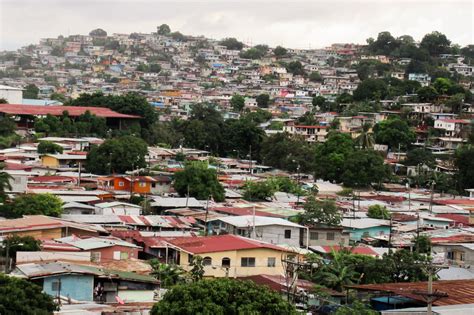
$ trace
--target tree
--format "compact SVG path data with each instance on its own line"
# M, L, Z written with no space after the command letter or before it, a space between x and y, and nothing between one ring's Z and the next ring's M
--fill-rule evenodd
M304 75L305 73L303 66L300 61L291 61L286 67L286 68L288 72L293 74L294 75Z
M315 82L323 82L323 79L320 73L316 71L317 72L311 72L311 73L309 77L310 81Z
M258 285L250 281L243 281L225 278L225 279L202 280L191 284L185 284L176 286L167 292L161 301L154 305L150 315L184 314L220 314L224 315L239 314L296 314L295 308L281 297L280 293L271 291L266 287Z
M435 31L424 36L420 44L420 48L424 49L428 51L430 55L435 56L446 53L450 53L450 49L451 41L447 39L445 35L439 32Z
M39 145L38 143L37 152L40 154L55 154L57 153L62 154L63 152L63 148L59 145L53 142L49 141L40 141Z
M233 95L230 101L232 107L235 111L240 112L244 109L245 103L245 98L242 96L238 94L234 94L236 95Z
M149 72L154 73L159 73L161 70L161 66L158 64L153 63L149 65Z
M344 170L342 174L341 179L345 186L356 188L368 187L373 183L380 183L389 177L389 170L388 166L384 165L384 159L378 152L371 150L357 150L350 155L344 162Z
M190 265L192 267L190 271L189 271L191 278L193 282L196 282L203 279L204 273L205 273L203 263L203 259L201 256L198 255L194 256L193 255Z
M54 195L46 193L43 194L25 194L17 196L12 202L4 205L5 216L11 218L20 218L24 215L41 215L57 217L61 216L62 210L63 201Z
M373 206L369 206L368 210L367 215L369 218L382 219L389 219L391 215L387 208L385 206L377 205L371 205Z
M396 148L400 145L401 147L406 148L413 142L415 141L416 136L413 130L409 126L406 121L402 120L397 117L393 118L390 118L381 122L376 124L373 129L376 143L388 145L390 149Z
M172 32L171 31L170 27L167 24L164 24L160 25L157 29L158 36L159 35L168 35Z
M87 156L86 171L96 174L101 174L122 173L136 169L145 167L146 165L145 156L148 152L147 144L141 139L133 136L124 136L116 138L108 139L99 146L93 146Z
M307 224L311 225L316 224L321 224L331 226L338 226L342 220L342 216L333 200L325 200L319 201L313 196L309 196L306 200L304 207L305 212L301 215L300 222L303 224Z
M242 50L243 46L243 43L239 41L235 38L225 38L219 42L219 45L225 46L227 49L232 50Z
M95 29L89 32L89 35L92 37L105 37L107 36L107 32L104 30L100 28L96 28L98 29Z
M322 96L314 96L312 100L312 104L314 107L318 107L320 110L325 111L327 109L325 105L326 103L326 98Z
M437 78L433 83L433 87L436 89L437 93L443 95L443 94L447 94L453 85L453 84L450 79L446 78Z
M356 143L358 144L359 148L366 149L370 149L374 147L375 141L373 135L374 134L370 131L371 125L369 124L364 124L362 130L360 134L356 139Z
M474 147L470 145L466 146L463 146L457 150L456 149L454 163L457 168L458 168L457 177L459 187L459 191L464 191L464 189L469 189L474 187Z
M255 182L251 181L247 181L244 186L244 191L243 198L248 201L266 201L271 198L272 198L275 192L275 187L268 181Z
M278 57L282 57L286 55L287 53L287 49L285 49L285 48L281 46L277 46L273 51L274 55Z
M388 89L387 85L383 80L377 79L366 79L359 84L356 89L353 93L353 97L355 101L374 100L381 100L385 98L388 94Z
M0 136L2 137L6 137L11 135L14 134L15 131L17 127L15 121L11 118L7 116L4 116L0 117Z
M54 92L50 95L50 99L53 100L60 101L58 102L64 103L68 100L67 99L65 95L60 93Z
M6 250L8 247L8 256L13 259L14 263L16 262L16 253L19 251L24 252L37 251L41 251L41 242L33 237L31 236L22 236L15 235L7 237L3 241L3 246L0 250L1 256L6 257Z
M270 98L268 94L260 94L256 97L257 105L261 108L267 108L269 104Z
M256 45L256 46L240 53L240 55L242 58L253 59L253 60L257 59L261 59L266 54L268 50L268 46L266 45Z
M218 181L217 172L213 169L209 169L207 163L199 162L190 162L185 165L184 171L175 172L174 183L174 189L182 196L186 196L188 192L190 197L194 197L200 200L205 200L211 196L216 202L224 201L225 197L224 188Z
M331 132L328 136L327 140L322 144L318 145L316 149L315 160L315 175L320 178L331 181L341 182L344 169L345 160L354 152L354 143L350 135L336 132Z
M0 98L0 104L8 104L8 102L6 98Z
M38 99L39 89L35 84L28 84L25 88L23 92L23 98L28 99Z
M12 189L10 182L13 179L9 173L3 171L3 170L5 166L3 163L0 163L0 203L3 203L6 199L6 193L7 191Z
M162 263L157 259L152 259L148 261L152 268L150 274L160 281L160 286L163 288L169 288L177 284L184 282L184 271L181 267L177 265L173 265Z
M357 279L358 275L353 266L346 263L344 257L347 254L343 251L338 252L333 250L331 254L331 261L327 264L322 266L317 272L315 276L317 283L329 288L342 292L345 285L349 285L354 284Z
M434 87L430 86L426 86L419 89L418 89L416 93L417 93L419 101L424 102L431 102L437 99L438 97L438 93L436 89Z
M54 302L52 297L43 292L41 287L25 280L0 274L0 314L29 314L44 315L51 314L58 309L57 305Z
M430 254L432 245L431 240L428 235L419 235L413 239L414 247L415 252L423 254Z
M404 164L410 166L417 166L421 164L423 164L429 167L430 168L434 168L436 161L434 156L432 152L431 151L424 148L416 148L407 152L407 155Z

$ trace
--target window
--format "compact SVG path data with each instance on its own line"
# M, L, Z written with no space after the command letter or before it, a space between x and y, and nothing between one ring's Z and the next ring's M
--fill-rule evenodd
M146 187L146 182L139 182L139 187Z
M291 239L291 230L285 230L284 233L285 239Z
M119 181L119 187L123 187L125 183L121 181L120 183Z
M61 289L61 285L60 281L54 281L51 283L51 287L52 291L60 291Z
M227 268L231 267L230 266L231 261L230 258L224 257L226 258L222 258L222 264L221 262L222 267Z
M94 262L100 262L101 260L101 253L99 252L92 252L91 255L91 261Z
M212 264L212 258L207 256L208 257L204 257L203 260L203 266L211 266Z
M267 262L267 266L270 267L275 267L276 265L276 258L274 257L268 257Z
M318 240L319 236L318 232L310 232L310 240Z
M327 235L327 240L334 240L335 238L335 233L333 232L328 232Z
M255 267L255 258L253 257L242 257L241 260L241 266L244 267Z
M121 252L120 255L120 260L128 260L129 258L129 253L127 252Z

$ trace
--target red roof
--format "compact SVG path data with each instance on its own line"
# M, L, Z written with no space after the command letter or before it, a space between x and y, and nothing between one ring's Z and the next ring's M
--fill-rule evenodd
M251 249L271 249L279 251L287 252L288 250L271 244L250 239L234 235L217 235L219 236L195 237L182 237L171 240L169 240L169 243L187 252L194 254L199 254L215 252L229 251Z
M369 247L357 246L359 247L345 247L344 249L351 251L351 253L355 254L364 255L375 256L379 256L379 254L378 253L374 251ZM326 253L331 253L333 250L337 252L341 250L341 246L318 246L321 247L325 252Z
M467 120L459 119L441 119L440 121L451 123L456 123L467 124L471 123Z
M102 107L93 107L71 106L39 106L33 105L11 104L0 104L0 112L3 113L13 115L31 115L35 116L40 115L45 115L49 114L55 116L62 116L63 112L67 111L71 117L76 117L81 115L88 111L98 117L111 118L141 118L138 116L118 113L108 108Z
M56 183L61 182L61 183L66 182L72 182L76 180L72 177L66 176L36 176L38 177L33 177L29 178L30 181L39 182L44 182L42 183L48 182L52 182Z
M451 199L437 200L433 201L437 204L448 205L473 205L474 207L474 199L467 199L463 198L465 199Z
M328 128L328 126L320 125L296 125L293 127L298 128L315 129L324 129Z
M464 226L468 226L473 225L469 223L469 217L464 215L456 214L451 214L445 213L447 214L439 214L435 216L437 217L444 218L453 220L455 225L457 226L461 225Z
M13 163L5 162L5 170L31 170L32 168L32 166L24 165L25 164Z

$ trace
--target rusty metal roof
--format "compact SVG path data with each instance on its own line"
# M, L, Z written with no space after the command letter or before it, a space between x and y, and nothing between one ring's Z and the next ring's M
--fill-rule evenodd
M436 301L432 304L439 306L443 305L466 304L470 304L474 303L474 280L451 280L447 281L433 281L433 291L437 290L448 294L449 295ZM413 283L389 283L379 284L355 285L347 286L347 288L365 291L375 291L388 292L403 296L424 302L424 299L419 295L413 293L413 291L426 291L428 286L428 282L417 282Z

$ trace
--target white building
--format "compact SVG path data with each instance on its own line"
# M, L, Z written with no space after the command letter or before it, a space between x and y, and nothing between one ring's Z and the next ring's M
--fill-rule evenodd
M0 85L0 98L3 98L7 100L7 103L12 104L22 104L23 97L22 94L22 89L3 85Z

